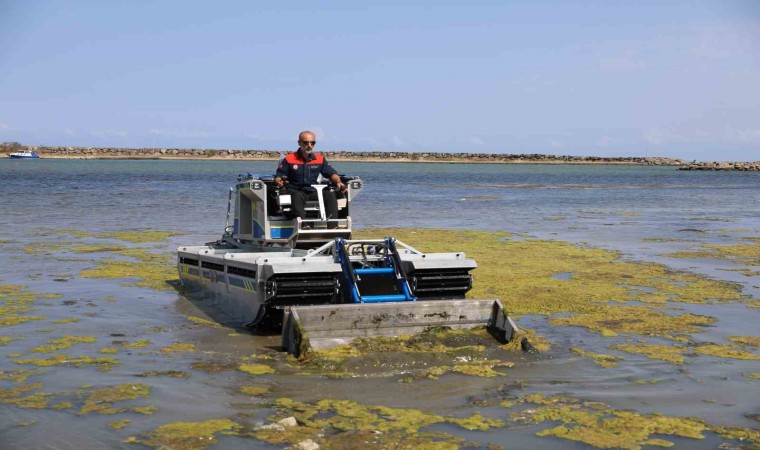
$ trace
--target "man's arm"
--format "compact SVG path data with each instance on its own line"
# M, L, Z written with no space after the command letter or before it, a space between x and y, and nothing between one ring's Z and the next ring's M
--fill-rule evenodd
M338 173L328 162L326 158L323 160L322 171L322 175L329 178L336 186L341 192L347 192L347 185L343 184Z
M275 184L278 188L282 188L284 184L283 178L288 176L286 169L286 167L289 167L285 162L284 158L279 165L276 172L274 179Z
M339 175L336 173L332 175L331 174L330 179L336 186L340 191L344 192L347 190L347 186L344 184L342 182Z

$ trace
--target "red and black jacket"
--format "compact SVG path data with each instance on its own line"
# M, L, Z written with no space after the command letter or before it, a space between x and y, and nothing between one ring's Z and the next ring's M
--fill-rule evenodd
M316 184L319 175L329 179L331 175L335 174L338 172L330 166L326 159L319 153L312 152L305 162L301 155L299 150L287 155L280 163L276 172L276 176L287 178L289 186L308 192L314 191L311 185Z

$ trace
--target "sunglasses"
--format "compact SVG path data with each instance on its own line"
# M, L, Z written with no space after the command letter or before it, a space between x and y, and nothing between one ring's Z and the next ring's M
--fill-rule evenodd
M304 144L309 144L314 145L318 142L316 141L305 141L301 140L303 141L299 141Z

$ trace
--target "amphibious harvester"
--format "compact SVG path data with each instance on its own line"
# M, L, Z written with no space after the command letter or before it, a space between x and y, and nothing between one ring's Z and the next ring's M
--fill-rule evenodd
M348 343L355 337L412 335L435 325L461 329L484 325L498 341L507 342L514 338L517 328L496 299L481 300L465 299L465 294L473 286L470 271L478 266L462 252L448 253L424 253L391 237L372 239L352 239L351 203L361 193L365 183L357 177L340 176L348 188L346 193L336 192L329 184L315 184L319 199L306 205L307 218L290 218L290 195L276 188L273 175L239 175L236 184L229 192L226 226L222 239L199 246L179 246L178 251L178 271L183 284L209 291L223 311L246 325L272 330L281 329L283 349L298 355L310 349L318 350ZM328 221L325 215L324 195L338 195L339 218Z

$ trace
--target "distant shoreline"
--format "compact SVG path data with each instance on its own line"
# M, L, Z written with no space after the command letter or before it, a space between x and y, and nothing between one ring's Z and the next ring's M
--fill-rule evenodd
M608 157L532 154L504 154L437 152L403 152L387 151L379 152L357 151L328 151L320 152L331 161L352 162L442 163L471 164L491 163L496 164L587 164L642 165L683 166L684 162L679 159L656 157ZM89 147L44 147L21 146L11 149L2 147L0 151L5 154L23 149L35 150L42 158L57 159L114 159L137 160L233 160L256 161L276 161L293 150L274 151L270 150L226 150L204 149L127 148Z
M760 171L760 161L750 162L685 162L681 159L662 157L608 157L532 154L503 154L450 152L344 151L328 150L322 152L330 161L343 162L396 163L488 164L536 164L559 165L616 165L639 166L673 166L680 170L697 171ZM235 160L246 161L276 161L293 150L227 150L205 149L153 148L70 147L26 146L15 143L0 145L0 155L22 150L35 150L42 158L51 159L128 160L192 160L225 161Z

